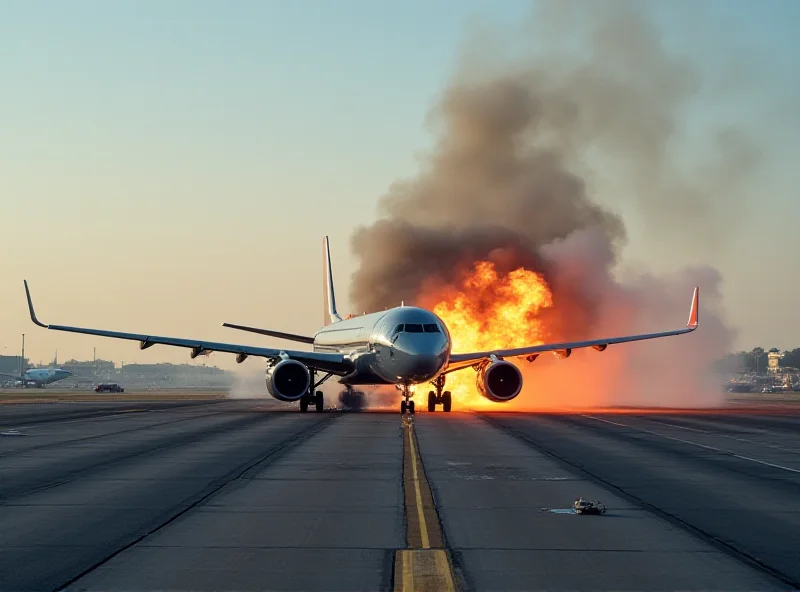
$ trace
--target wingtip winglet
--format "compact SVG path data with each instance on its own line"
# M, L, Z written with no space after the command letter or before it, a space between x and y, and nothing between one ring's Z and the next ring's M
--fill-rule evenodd
M689 318L687 325L688 328L693 329L697 328L699 324L699 287L695 287L693 295L692 300Z
M39 321L35 313L34 307L27 282L27 280L24 280L24 284L31 320L37 325L41 327L48 328L47 325Z

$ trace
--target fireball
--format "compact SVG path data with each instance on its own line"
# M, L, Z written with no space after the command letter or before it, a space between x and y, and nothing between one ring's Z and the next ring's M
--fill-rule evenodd
M512 348L544 343L545 327L538 315L543 309L553 307L552 292L541 274L520 267L506 274L499 274L493 262L481 261L476 263L457 285L449 285L429 299L436 304L430 308L445 322L451 335L454 353ZM496 405L483 398L477 390L475 373L467 368L447 375L446 390L450 390L460 407L490 407Z

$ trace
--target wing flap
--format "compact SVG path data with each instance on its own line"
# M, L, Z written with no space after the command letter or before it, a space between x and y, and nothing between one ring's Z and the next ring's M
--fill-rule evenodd
M565 358L571 350L590 347L602 352L609 345L660 338L684 334L694 331L699 325L699 316L698 312L699 300L699 286L694 289L688 324L683 329L669 331L582 341L546 344L517 348L458 354L451 354L449 371L466 367L491 356L501 357L521 357L532 356L547 352L561 352Z

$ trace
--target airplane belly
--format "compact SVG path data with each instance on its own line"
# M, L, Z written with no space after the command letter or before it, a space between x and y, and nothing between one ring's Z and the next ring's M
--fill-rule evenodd
M341 379L339 383L353 385L364 385L373 384L377 385L394 383L391 376L387 376L385 370L379 361L380 355L375 349L360 355L354 359L355 371Z

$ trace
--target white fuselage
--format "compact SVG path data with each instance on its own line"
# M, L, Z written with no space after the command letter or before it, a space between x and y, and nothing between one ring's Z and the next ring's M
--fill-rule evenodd
M55 382L71 376L72 372L58 368L34 368L26 371L23 375L23 382L32 383L37 386L41 386Z
M430 311L415 307L398 307L386 311L350 318L325 326L315 334L313 348L317 352L340 353L352 360L355 371L339 380L345 384L388 384L409 385L423 383L433 380L447 366L451 350L450 335L444 322Z

